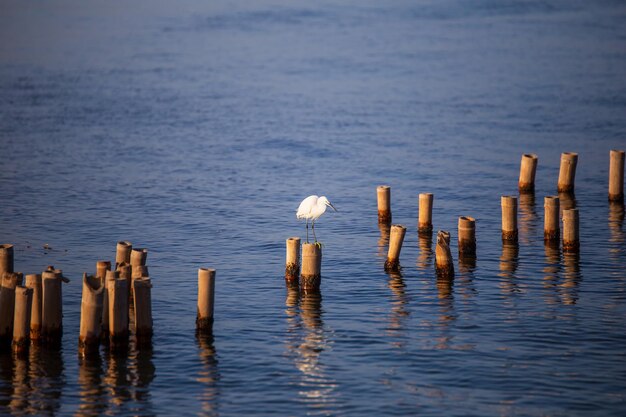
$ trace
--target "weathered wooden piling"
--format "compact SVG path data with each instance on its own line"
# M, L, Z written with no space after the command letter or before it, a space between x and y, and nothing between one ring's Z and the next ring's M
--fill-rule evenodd
M518 184L520 192L533 192L535 188L535 177L538 158L536 154L523 154L521 160L519 181Z
M33 290L30 323L30 339L34 341L39 341L41 334L42 312L42 302L43 298L42 289L42 279L41 274L30 274L25 276L25 286Z
M145 266L146 264L148 252L149 251L145 248L134 248L131 250L130 259L130 264L133 268L137 266Z
M84 273L83 277L81 309L79 341L79 349L86 353L96 352L100 344L103 307L104 281L99 277L92 276Z
M450 232L440 230L437 234L437 242L435 252L435 269L438 276L443 277L454 277L454 267L450 247Z
M101 335L105 338L109 338L110 328L110 324L109 307L110 303L109 296L109 285L116 280L119 279L119 271L115 270L107 270L105 279L103 283L104 284L103 297L102 324Z
M286 256L285 279L288 286L294 285L298 283L300 272L300 257L301 239L298 237L291 237L286 240Z
M198 295L197 312L196 327L198 332L211 332L214 319L215 278L217 270L208 268L200 268L198 271Z
M391 225L389 247L386 261L384 265L385 270L390 271L397 271L400 266L399 262L399 258L403 242L406 232L406 227L399 225Z
M624 202L624 172L625 152L622 150L610 150L609 184L608 199L612 202Z
M459 258L464 257L476 257L475 220L473 217L465 216L460 216L458 220L458 244Z
M15 304L13 330L13 339L12 346L14 353L21 354L29 350L28 349L30 344L30 324L33 289L22 286L16 286L15 291Z
M579 214L578 209L571 209L567 210L563 210L563 252L578 252L579 248Z
M42 273L42 315L41 338L44 343L51 347L60 347L63 332L62 327L62 288L63 278L62 271L50 266L47 270Z
M517 215L517 197L513 196L502 196L501 199L502 221L502 241L517 242L518 238Z
M107 289L109 297L109 333L110 345L112 349L124 349L128 344L129 305L128 304L128 279L119 277L107 279Z
M302 260L300 282L300 287L302 291L306 293L319 291L321 280L321 274L322 252L321 245L318 243L304 243L302 246Z
M153 325L151 305L151 287L152 289L151 279L147 277L140 277L133 280L134 306L135 322L135 334L138 346L144 346L150 343L153 331Z
M391 223L392 216L391 211L391 205L390 186L382 185L377 187L378 213L378 222L387 224Z
M134 296L134 287L133 283L136 279L141 278L145 278L149 277L149 273L148 266L144 265L141 265L137 266L133 266L131 272L131 280L129 283L131 290L130 294L131 298Z
M560 206L560 200L558 196L546 196L544 199L544 242L551 242L558 241L560 236L559 218Z
M0 348L9 347L12 339L13 333L16 287L22 285L23 274L19 272L5 272L1 278L0 297Z
M130 260L132 248L132 243L127 241L118 241L116 249L116 266L122 262L126 262L130 264Z
M96 277L102 280L103 282L106 278L106 271L111 270L111 262L109 261L101 260L96 262Z
M128 297L132 296L131 295L132 287L131 289L132 279L132 268L130 264L125 262L121 262L116 268L119 273L119 279L125 279L127 282L126 286L128 293Z
M10 273L14 272L14 248L12 244L0 244L0 281L2 278L4 273L6 272Z
M578 155L578 153L566 152L561 154L561 158L559 175L557 187L559 192L570 193L574 191L575 185L575 177Z
M432 212L434 196L432 193L420 193L419 196L418 230L419 233L432 233L433 228L432 221Z

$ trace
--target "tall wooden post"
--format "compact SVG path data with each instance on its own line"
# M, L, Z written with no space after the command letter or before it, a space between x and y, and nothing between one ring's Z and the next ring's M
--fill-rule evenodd
M130 264L130 259L132 248L132 243L127 241L120 241L117 243L116 254L116 266L122 262L126 262Z
M433 193L419 193L419 202L418 225L418 232L423 234L426 233L432 233L433 228L432 219L432 212L434 197Z
M567 152L561 154L561 159L559 176L558 183L558 193L569 193L574 192L576 168L577 165L578 153Z
M6 271L10 273L14 272L14 249L13 245L9 244L0 244L0 281Z
M314 243L304 243L302 246L302 259L300 283L300 287L303 292L315 292L319 291L321 280L321 272L322 252L321 245Z
M145 266L146 264L147 257L148 253L148 250L144 248L133 248L131 252L130 259L130 264L132 267L141 266Z
M109 335L111 348L116 349L125 349L128 344L128 328L129 318L128 314L129 310L128 303L128 279L119 277L116 279L108 279L107 288L109 295Z
M387 224L391 223L392 216L391 211L391 205L390 186L385 185L377 186L378 212L378 222Z
M546 196L544 199L544 242L558 242L560 235L559 217L560 205L560 200L558 196Z
M134 292L135 333L138 347L149 345L151 340L153 331L153 326L151 305L151 290L152 286L150 278L146 277L141 277L133 280Z
M15 299L15 290L17 286L22 285L23 274L19 272L5 272L1 278L0 297L0 348L5 348L10 347L13 334Z
M95 277L84 273L83 278L80 325L79 344L79 348L86 353L97 351L100 343L102 315L103 311L103 299L104 289L103 280L99 277Z
M443 277L454 277L454 268L453 261L449 245L450 243L450 232L440 230L437 234L437 241L435 253L435 269L438 276Z
M30 324L30 336L31 340L38 341L41 335L42 309L42 302L43 298L42 289L42 279L41 274L30 274L25 276L25 287L33 289Z
M610 157L609 180L609 189L608 193L610 202L623 202L624 198L624 172L625 152L622 150L610 150Z
M215 282L216 270L208 268L200 268L198 271L198 294L197 313L196 326L198 332L211 332L213 324L215 289Z
M49 347L56 348L60 348L63 331L62 326L63 309L62 306L62 290L63 276L61 270L50 267L42 273L42 339Z
M570 209L568 210L563 210L563 252L579 252L579 214L578 209Z
M384 266L386 271L397 271L400 265L399 260L400 253L406 232L406 227L399 225L391 225L390 238L387 259Z
M517 217L517 197L511 196L501 196L502 222L502 240L509 242L517 242L518 238Z
M21 286L17 286L15 289L15 310L13 328L13 340L12 344L14 353L21 354L28 350L30 343L30 324L32 300L33 290L29 288Z
M286 240L286 259L285 276L286 282L288 286L297 285L299 279L300 271L300 257L301 239L298 237L291 237Z
M535 188L535 177L538 158L536 154L523 154L521 160L519 182L518 184L520 192L533 192Z
M459 258L464 257L475 257L476 255L475 221L474 217L462 216L458 220L458 244Z

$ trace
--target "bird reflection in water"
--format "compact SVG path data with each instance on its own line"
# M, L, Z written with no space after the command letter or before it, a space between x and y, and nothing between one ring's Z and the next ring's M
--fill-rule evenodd
M523 244L530 244L535 232L537 225L537 215L535 207L535 194L532 192L521 192L519 195L519 235L520 239Z
M378 226L380 232L380 236L378 242L378 256L385 258L387 257L387 253L390 237L390 231L391 225L389 224L379 223Z
M29 350L28 354L16 356L7 351L0 354L0 410L6 410L6 414L18 415L25 414L41 415L46 414L54 415L58 412L61 406L62 389L65 384L64 366L60 350L46 350L33 344Z
M214 344L214 338L212 333L205 334L199 332L196 337L199 348L199 356L203 366L196 380L204 386L201 396L202 414L209 416L215 416L219 415L219 411L218 406L220 373L219 372L217 354Z
M432 237L433 233L432 232L422 232L418 233L418 238L419 254L417 260L416 265L419 269L431 271L432 270L433 252L432 247L433 241Z
M327 377L321 358L324 351L330 349L330 345L322 316L322 297L319 292L299 293L293 288L288 288L286 303L286 308L289 337L287 343L288 352L293 357L296 368L300 371L299 388L299 394L301 401L309 407L311 413L320 414L333 414L336 403L334 395L337 385L334 380ZM299 309L299 315L295 314Z
M503 243L499 266L500 272L498 275L502 278L500 281L500 287L503 293L508 294L515 294L521 292L521 290L517 281L516 273L519 261L519 247L517 244L507 243Z

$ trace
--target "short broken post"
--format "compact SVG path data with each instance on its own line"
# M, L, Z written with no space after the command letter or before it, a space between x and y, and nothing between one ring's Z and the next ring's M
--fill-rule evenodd
M579 213L578 209L570 209L566 210L563 210L563 252L575 253L579 251Z
M13 334L14 316L16 287L22 285L23 274L19 272L5 272L1 278L0 299L0 349L9 348L10 346Z
M14 272L14 248L12 244L0 244L0 281L6 272L10 273Z
M30 274L25 276L25 286L33 290L30 323L30 339L36 342L38 342L41 336L42 310L42 302L43 298L42 289L42 279L41 274Z
M101 334L101 327L103 308L104 280L84 273L83 277L82 294L80 324L79 345L79 350L86 354L97 352L99 347Z
M460 216L458 220L458 244L459 258L466 257L476 257L475 220L473 217L465 216Z
M113 350L124 350L128 345L128 326L129 322L128 289L128 279L120 277L118 273L118 277L112 277L107 279L107 289L109 297L109 333L110 345Z
M152 289L151 279L147 277L140 277L133 280L134 306L135 322L135 334L138 347L141 347L150 345L153 332L153 324L151 306L151 287Z
M437 241L435 253L435 269L438 276L443 277L454 277L454 267L450 247L450 232L440 230L437 234Z
M523 193L526 192L534 192L535 186L535 177L538 158L536 154L523 154L521 160L519 181L518 183L519 191Z
M298 237L291 237L286 240L286 256L285 279L288 286L293 286L298 284L299 277L300 273L300 259L301 239Z
M557 187L559 193L572 193L574 192L576 168L577 165L578 153L566 152L561 154L561 158L559 175Z
M419 193L419 202L418 225L418 232L423 234L426 233L432 233L433 228L432 221L432 212L434 196L432 193Z
M15 289L15 309L13 329L13 339L12 346L13 350L16 354L20 355L28 351L30 344L30 323L33 289L22 286L17 286Z
M42 273L42 326L41 333L42 341L51 348L59 348L61 344L63 330L62 329L62 288L63 278L62 271L50 266L47 270Z
M502 196L501 199L502 221L502 240L506 242L517 242L518 238L517 215L517 197L513 196Z
M305 293L319 292L321 281L321 273L322 251L320 243L304 243L302 246L302 258L300 282L301 291Z
M560 207L560 200L558 196L546 196L544 199L544 242L548 243L553 242L558 242L560 235L559 217Z
M390 186L382 185L377 187L378 213L378 223L390 224L392 219L391 208Z
M622 150L611 150L610 153L609 182L609 186L608 197L611 202L623 202L624 198L624 172L625 152Z
M116 249L116 266L121 263L126 262L130 264L130 259L132 248L131 242L125 241L118 241Z
M214 306L215 284L216 270L209 268L200 268L198 271L198 294L197 311L196 328L198 333L211 333L214 319Z
M406 232L406 227L399 225L392 225L391 227L389 245L387 259L384 265L385 271L398 271L400 266L399 262L399 258L403 242Z

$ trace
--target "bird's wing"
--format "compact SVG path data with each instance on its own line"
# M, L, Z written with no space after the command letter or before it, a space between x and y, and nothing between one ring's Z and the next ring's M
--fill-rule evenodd
M318 196L316 195L311 195L304 199L300 204L297 211L296 216L298 218L305 218L317 204Z

